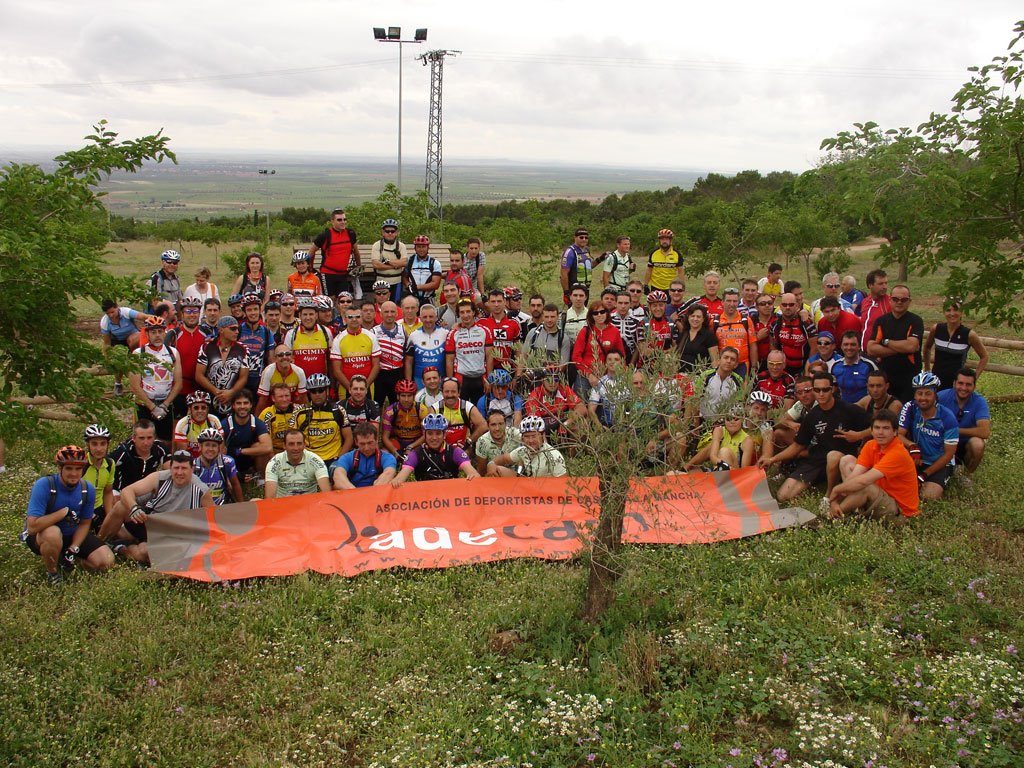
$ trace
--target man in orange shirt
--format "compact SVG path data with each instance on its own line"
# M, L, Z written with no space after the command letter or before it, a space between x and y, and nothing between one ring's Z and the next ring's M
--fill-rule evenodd
M917 516L920 501L916 466L905 446L897 437L897 417L887 409L875 413L871 427L872 439L867 441L856 459L852 456L843 457L840 461L841 483L834 487L829 497L829 516L836 518L855 511L874 519L896 519Z
M720 350L730 347L736 348L739 353L739 361L735 372L745 379L750 371L757 371L758 361L757 336L750 318L739 310L739 302L740 298L738 289L731 287L724 291L722 301L722 309L715 326L715 332Z

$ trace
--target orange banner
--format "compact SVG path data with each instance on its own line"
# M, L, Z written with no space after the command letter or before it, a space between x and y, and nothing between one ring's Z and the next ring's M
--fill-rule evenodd
M578 554L598 516L598 478L486 478L409 483L396 490L388 486L245 503L153 515L147 521L150 555L154 570L204 581L296 574L307 570L352 576L362 572L394 567L436 568L522 557L561 560ZM813 519L803 510L781 511L768 491L762 470L750 469L637 480L628 504L624 540L643 543L700 543L752 535Z

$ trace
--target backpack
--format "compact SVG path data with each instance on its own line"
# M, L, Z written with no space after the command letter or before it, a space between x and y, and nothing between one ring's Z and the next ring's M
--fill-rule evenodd
M57 510L55 507L57 496L57 474L47 476L49 487L49 495L47 503L47 515ZM87 509L87 491L88 487L86 481L80 481L82 498L81 503L81 512L84 513ZM105 460L113 463L109 458Z
M332 243L333 233L334 229L329 227L313 242L320 250L321 260L319 270L321 273ZM357 243L356 232L351 228L345 228L354 252L350 253L349 270L350 272L355 258L355 250ZM320 274L321 283L325 282L323 274ZM317 245L317 241L321 242Z
M382 451L378 448L375 453L375 464L376 472L379 477L383 470L382 463ZM353 461L352 470L351 470L353 477L358 473L362 452L356 449Z
M232 503L235 501L226 474L226 470L222 455L218 454L216 461L216 465L221 476L222 482L222 489L224 498L227 503ZM202 470L201 458L197 457L193 463L193 470L198 475Z

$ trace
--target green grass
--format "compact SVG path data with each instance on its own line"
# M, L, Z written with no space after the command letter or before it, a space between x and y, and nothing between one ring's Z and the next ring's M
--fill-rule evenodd
M995 434L972 490L954 487L945 501L926 504L920 517L899 531L861 523L832 524L708 546L628 548L618 600L600 628L578 621L587 564L521 561L437 571L372 573L352 579L311 575L262 580L238 590L166 579L122 565L104 577L78 573L59 591L45 587L40 564L17 539L29 486L53 447L22 440L12 448L0 490L0 763L9 765L188 766L735 766L1018 766L1024 764L1024 663L1019 652L1024 626L1024 520L1017 478L1024 405L994 407ZM112 267L145 270L162 246L130 244ZM1020 390L1020 379L986 374L981 387L988 395ZM918 308L937 305L933 277L912 282ZM76 440L80 427L67 426L65 440Z

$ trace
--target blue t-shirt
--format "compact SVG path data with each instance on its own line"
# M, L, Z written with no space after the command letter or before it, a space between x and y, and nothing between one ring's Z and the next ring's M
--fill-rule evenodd
M194 475L202 482L208 486L216 505L222 505L226 503L225 489L231 478L237 476L237 469L234 459L230 456L224 455L219 457L223 466L223 473L216 459L209 466L205 466L203 457L197 457L193 463ZM235 499L239 503L242 499Z
M990 414L987 400L976 392L972 393L962 410L957 402L956 394L954 389L946 389L938 392L938 400L939 404L949 409L957 419L959 428L974 429L979 419L990 420Z
M902 407L899 419L899 427L907 430L907 436L920 447L923 462L929 466L943 455L945 445L959 445L959 429L955 414L942 404L937 405L935 415L929 419L924 419L915 401L910 401Z
M240 449L254 446L262 434L269 434L269 430L264 422L253 415L241 423L237 423L233 413L221 421L225 437L226 452L230 456L237 458L240 454Z
M69 488L60 479L56 474L56 499L50 504L50 485L48 477L42 477L35 482L32 488L27 509L27 517L42 517L64 507L77 512L80 521L93 518L95 502L95 489L93 485L83 480ZM63 535L68 536L72 535L78 527L78 523L72 522L66 517L57 523ZM83 508L82 486L83 482L86 490L86 500ZM25 534L28 529L26 520Z
M835 378L836 382L840 389L842 399L849 403L856 403L868 394L867 389L867 376L877 368L874 364L863 358L852 364L845 363L845 357L830 364L830 371Z
M331 471L332 476L335 468L340 468L344 469L350 481L355 487L359 488L372 486L381 473L389 468L397 469L397 461L392 453L385 451L380 451L381 468L379 474L377 470L377 460L375 456L368 457L364 455L360 455L358 466L353 473L353 467L357 450L353 450L341 456L332 466Z
M510 421L513 417L515 411L522 411L523 407L523 401L521 397L509 391L505 398L499 399L490 395L485 394L477 401L476 405L486 420L490 413L497 411L502 412Z

